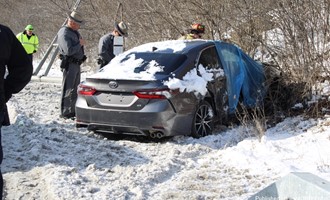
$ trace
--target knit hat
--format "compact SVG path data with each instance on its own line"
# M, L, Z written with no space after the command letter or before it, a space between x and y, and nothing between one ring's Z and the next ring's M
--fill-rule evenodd
M68 15L69 18L74 21L80 25L84 24L84 21L80 13L79 13L75 11L72 11L74 12L70 12L72 13Z
M116 31L117 29L120 34L121 35L126 37L128 34L127 30L128 31L127 25L123 22L119 22L121 23L115 23L115 25Z
M34 29L32 25L30 24L26 26L25 29L26 30L28 30L33 31Z

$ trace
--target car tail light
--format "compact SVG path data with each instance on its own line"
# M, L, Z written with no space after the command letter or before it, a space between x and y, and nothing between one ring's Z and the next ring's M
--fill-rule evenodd
M96 89L92 87L81 84L78 86L78 94L86 96L91 96L96 93Z
M145 99L163 99L170 98L174 91L167 89L155 89L153 90L148 90L134 91L133 94L135 94L137 97Z

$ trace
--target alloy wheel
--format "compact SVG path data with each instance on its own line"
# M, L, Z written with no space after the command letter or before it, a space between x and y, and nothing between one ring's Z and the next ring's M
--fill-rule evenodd
M208 102L204 101L203 101L196 110L193 122L192 132L192 136L197 138L212 134L214 128L214 124L213 120L214 116L213 110L211 106Z

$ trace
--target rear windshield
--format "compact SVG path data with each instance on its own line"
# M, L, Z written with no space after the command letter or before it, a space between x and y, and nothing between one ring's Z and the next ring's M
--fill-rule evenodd
M127 55L122 61L122 62L126 60L133 54L134 54L136 60L137 59L141 59L144 61L140 64L142 65L137 66L134 70L135 73L139 73L147 70L147 66L152 62L156 62L158 66L162 67L163 69L162 71L158 72L155 73L158 75L168 75L170 74L178 68L187 59L186 55L180 54L168 53L164 53L148 52L146 53L132 53Z

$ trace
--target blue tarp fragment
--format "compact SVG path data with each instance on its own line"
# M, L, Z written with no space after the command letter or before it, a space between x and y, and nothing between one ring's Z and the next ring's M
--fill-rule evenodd
M234 113L236 109L241 95L243 99L243 104L247 107L255 107L261 103L265 93L264 83L265 79L264 72L262 65L255 61L235 45L219 41L214 41L224 70L225 75L227 79L227 87L229 110L230 114Z

